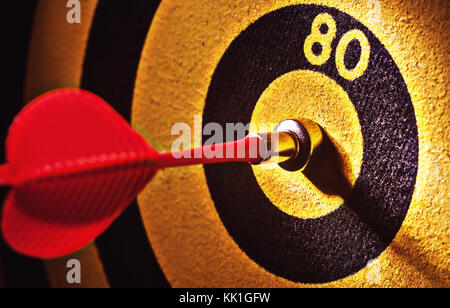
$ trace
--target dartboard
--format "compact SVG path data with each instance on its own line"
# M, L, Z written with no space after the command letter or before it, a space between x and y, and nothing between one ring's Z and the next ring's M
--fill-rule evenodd
M68 87L85 89L102 97L159 151L170 151L174 138L170 130L175 123L186 123L200 131L209 123L218 123L224 127L229 123L279 123L285 119L308 118L321 126L324 137L322 148L305 170L288 171L276 165L252 165L237 163L186 167L161 171L118 220L90 246L71 256L55 260L31 261L4 251L6 261L16 259L38 269L33 272L51 286L66 286L66 260L77 259L84 265L82 286L231 287L402 287L449 286L449 200L447 192L450 177L448 84L447 27L448 5L435 1L407 3L400 1L296 1L175 0L149 1L81 0L81 23L67 23L67 6L58 2L41 0L34 7L25 71L24 98L25 103L52 89ZM5 281L14 274L14 268L5 273ZM192 142L200 144L206 140L201 135Z

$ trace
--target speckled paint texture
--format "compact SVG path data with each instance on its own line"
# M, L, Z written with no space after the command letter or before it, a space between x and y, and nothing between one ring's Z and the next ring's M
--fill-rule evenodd
M419 145L417 177L408 211L399 231L392 242L376 259L359 271L342 279L323 284L302 284L280 277L265 269L246 254L234 240L221 220L211 197L202 166L161 172L140 197L141 212L149 237L164 273L173 286L192 287L307 287L311 286L352 287L404 287L449 286L449 202L447 192L449 185L449 107L447 95L448 71L448 57L445 51L448 47L448 4L443 1L360 1L356 2L312 1L306 2L335 8L351 16L366 26L386 48L399 70L406 84L415 111ZM212 76L226 50L239 34L264 15L286 6L306 3L301 1L165 1L159 8L145 46L136 84L133 114L135 127L160 150L169 150L175 137L170 135L171 126L179 121L193 124L194 115L202 115ZM357 173L362 140L357 135L343 139L332 131L354 131L358 126L350 115L348 120L341 123L342 129L331 120L329 134L345 146L337 149L341 154L348 148L352 170ZM284 191L277 184L278 176L271 171L266 176L258 173L258 181L270 197L282 207ZM331 113L338 119L343 116L348 108L334 108ZM323 113L324 101L318 100L317 113ZM289 93L292 82L285 84L284 93ZM259 102L268 103L274 100L266 97ZM314 208L316 204L307 204L308 209ZM307 189L307 185L303 184L297 189ZM317 203L318 198L311 198L311 203ZM329 119L330 115L326 113L323 119ZM324 215L319 208L317 216ZM297 208L288 211L302 211Z

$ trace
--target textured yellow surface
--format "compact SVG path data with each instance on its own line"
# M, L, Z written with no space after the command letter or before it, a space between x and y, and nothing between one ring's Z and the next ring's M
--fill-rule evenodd
M80 83L85 50L92 20L97 4L97 0L81 1L81 13L82 19L80 24L69 24L66 19L68 10L65 4L50 0L40 0L37 5L31 39L29 49L29 54L27 70L25 95L27 102L50 90L58 88L78 88Z
M66 257L48 261L45 261L45 264L51 286L55 288L103 288L108 287L108 282L102 268L100 259L95 245L91 244L82 250ZM70 269L66 267L67 262L72 259L79 260L81 265L81 284L67 284L67 273Z
M387 48L403 75L416 111L420 146L417 182L411 206L401 229L391 245L377 258L376 263L351 276L328 284L310 285L294 283L269 273L247 257L228 234L217 213L208 191L202 167L193 167L165 171L158 174L139 199L143 219L151 242L159 262L170 283L176 287L308 287L312 286L333 287L404 287L449 286L450 203L448 195L450 174L450 143L448 87L449 9L447 1L351 1L223 0L210 1L204 0L165 0L161 5L154 21L144 49L137 78L133 110L134 126L159 150L168 150L176 136L170 136L171 126L178 121L193 124L194 115L202 113L211 77L222 55L233 40L254 21L271 11L291 4L314 3L334 7L354 17L367 26ZM359 137L352 139L338 136L331 134L351 158L352 172L356 175L361 145ZM379 284L372 284L373 268L379 267ZM356 126L350 117L342 128L351 132ZM346 113L336 108L335 117L343 117ZM324 108L323 101L314 108ZM335 125L330 125L330 131L338 129ZM270 172L265 180L270 181Z
M26 102L50 90L57 88L77 88L80 84L85 50L91 24L97 4L97 0L86 0L81 2L82 16L81 24L68 24L66 20L67 9L64 2L49 0L40 0L37 6L29 52L25 92ZM52 287L69 287L66 281L67 270L66 266L67 260L77 259L81 262L82 270L82 287L109 287L96 247L94 244L66 258L44 261L49 280Z

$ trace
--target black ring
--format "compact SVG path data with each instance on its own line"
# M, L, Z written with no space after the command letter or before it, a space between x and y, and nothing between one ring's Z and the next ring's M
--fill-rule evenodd
M414 108L404 80L388 51L368 28L352 17L333 8L313 5L297 5L283 8L264 16L239 35L228 48L215 71L210 85L203 116L203 123L248 123L257 102L264 90L278 77L296 70L310 70L319 72L335 80L348 94L357 111L364 141L363 161L360 174L350 196L336 211L317 219L300 219L282 212L267 198L255 179L251 166L243 164L212 165L204 166L209 189L219 215L229 233L244 252L258 264L274 274L296 282L321 283L337 280L359 271L386 249L396 235L407 213L414 189L418 165L418 135ZM370 63L363 76L353 81L349 81L339 76L335 63L336 46L343 34L352 29L359 29L367 36L371 47ZM313 66L306 59L302 49L305 39L310 33L313 20L319 13L328 13L336 20L337 33L332 45L332 54L327 63L321 66ZM360 48L350 43L345 56L345 63L352 63L360 56Z
M136 75L141 58L143 48L155 13L161 1L141 1L99 0L91 28L83 65L82 88L101 96L105 100L127 120L131 119L131 111ZM170 287L157 261L147 236L136 200L135 200L105 232L95 240L109 284L113 287Z

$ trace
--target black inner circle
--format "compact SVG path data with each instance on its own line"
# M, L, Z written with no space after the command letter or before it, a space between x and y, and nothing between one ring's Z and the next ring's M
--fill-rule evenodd
M360 60L361 54L361 46L358 40L352 40L348 45L347 49L344 56L344 61L345 67L349 70L353 69L356 67Z
M316 42L315 42L312 47L312 52L313 50L314 55L318 56L322 54L322 45L320 43Z
M376 37L362 24L350 16L332 8L313 5L298 5L284 8L264 16L239 35L229 47L217 67L210 85L203 116L203 123L217 122L225 127L226 123L249 123L256 104L265 89L276 79L284 74L298 70L310 70L320 72L335 80L348 94L357 111L364 143L363 161L360 173L351 193L342 206L328 215L315 219L300 219L282 212L268 199L258 184L250 166L246 164L225 164L204 166L208 187L219 215L227 230L242 250L252 259L267 270L277 275L293 281L309 283L321 283L337 280L359 271L386 249L397 233L408 210L414 189L418 160L418 136L414 109L405 83L397 67L388 52ZM346 32L353 29L359 29L367 36L371 47L370 63L362 76L354 81L348 81L339 75L334 60L337 43ZM304 41L311 32L311 26L315 17L321 13L329 13L337 23L336 37L331 46L333 50L330 59L323 66L315 66L308 62L303 52Z
M328 33L329 28L327 24L321 24L320 29L321 34L325 34L324 35Z

